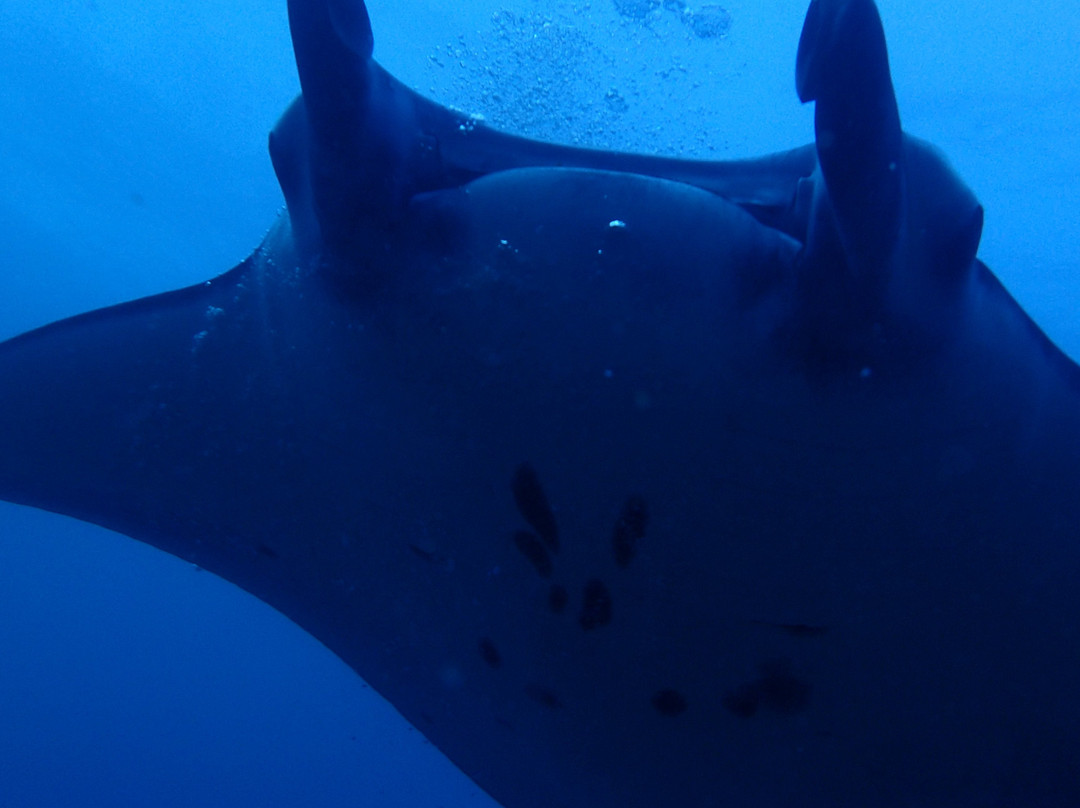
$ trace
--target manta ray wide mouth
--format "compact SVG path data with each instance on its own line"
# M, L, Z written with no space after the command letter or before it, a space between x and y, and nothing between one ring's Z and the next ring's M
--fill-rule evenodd
M1080 370L1048 340L977 257L984 213L976 198L933 148L902 131L881 21L872 0L812 0L795 56L796 95L815 106L812 144L746 161L689 161L544 143L504 133L410 91L373 60L374 35L361 0L291 0L288 11L302 93L281 116L268 146L288 208L249 259L207 282L63 320L0 344L0 498L76 517L127 534L221 577L272 606L328 647L504 808L1004 807L1061 808L1079 805L1080 700L1076 695L1080 501ZM715 5L619 1L617 12L636 19L675 14L694 36L724 37L730 21Z

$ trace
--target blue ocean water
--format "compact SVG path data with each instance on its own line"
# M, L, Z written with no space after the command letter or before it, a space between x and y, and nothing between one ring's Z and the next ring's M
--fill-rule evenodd
M207 574L124 537L61 518L5 505L0 508L0 806L259 805L479 806L488 801L324 648L265 606ZM160 0L71 0L63 4L0 2L0 257L0 336L4 337L76 312L196 282L230 268L255 246L282 204L266 153L266 133L297 90L283 0L171 3ZM381 0L369 3L380 61L417 89L528 134L611 147L726 159L791 147L811 139L811 116L794 98L792 73L803 8L786 0L724 3L730 26L705 36L672 9L650 2L505 0ZM981 255L1052 338L1080 358L1080 281L1073 267L1080 250L1080 86L1080 11L1072 1L1034 0L1021 4L881 0L905 128L939 145L988 210Z

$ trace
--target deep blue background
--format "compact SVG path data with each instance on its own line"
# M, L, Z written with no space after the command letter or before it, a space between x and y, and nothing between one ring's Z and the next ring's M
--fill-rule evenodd
M324 648L268 608L225 583L132 540L59 517L0 505L0 806L462 806L490 803ZM283 0L191 0L80 0L37 4L0 0L0 338L83 310L204 280L233 266L255 246L282 204L265 151L266 133L297 90ZM611 0L575 4L534 0L381 0L370 3L379 59L401 78L440 99L528 133L614 147L658 150L690 156L736 157L800 145L811 138L811 114L795 101L792 73L803 7L788 0L736 0L726 5L733 22L725 39L697 39L671 10L638 21L618 17ZM982 256L1048 333L1074 356L1080 356L1080 225L1080 9L1074 1L892 0L882 6L904 126L942 147L988 209ZM540 86L531 96L513 88Z

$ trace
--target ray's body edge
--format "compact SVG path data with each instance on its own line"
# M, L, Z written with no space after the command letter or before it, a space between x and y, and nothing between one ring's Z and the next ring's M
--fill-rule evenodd
M966 190L933 171L906 176L896 225L880 230L888 255L845 230L866 211L829 207L837 176L786 175L787 189L810 180L814 196L780 212L779 230L694 184L587 167L537 168L505 164L460 186L421 188L370 231L362 266L380 270L372 283L349 277L356 241L323 244L335 231L317 160L300 166L290 222L282 219L249 261L212 282L50 325L0 346L1 496L116 528L211 570L279 609L340 656L507 808L574 806L736 805L877 806L1075 805L1080 713L1070 680L1080 661L1074 626L1079 427L1076 367L1050 343L974 256L980 214ZM854 298L894 316L880 332L844 308ZM813 91L817 53L800 49L800 90ZM828 295L807 298L806 255ZM850 3L821 1L841 33ZM937 228L940 211L964 214ZM328 246L319 267L310 246Z

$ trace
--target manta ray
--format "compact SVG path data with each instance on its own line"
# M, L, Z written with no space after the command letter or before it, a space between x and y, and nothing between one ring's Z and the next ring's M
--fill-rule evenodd
M690 161L573 148L510 136L415 94L372 61L373 31L361 0L290 0L289 18L302 92L271 133L270 152L288 208L248 260L205 283L69 318L0 344L0 498L104 525L200 566L267 602L331 649L504 808L755 808L1068 807L1080 804L1080 369L1043 335L977 256L983 212L976 198L932 147L902 131L881 23L872 0L811 0L796 57L796 93L815 106L815 142L783 153L737 162Z

